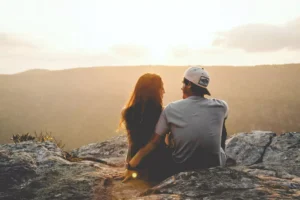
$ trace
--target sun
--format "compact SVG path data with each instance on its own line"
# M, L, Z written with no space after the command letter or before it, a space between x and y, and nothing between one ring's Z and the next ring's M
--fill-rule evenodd
M153 48L149 48L150 56L149 54L151 62L155 64L163 64L165 61L167 57L168 50L167 48L157 47L151 47Z

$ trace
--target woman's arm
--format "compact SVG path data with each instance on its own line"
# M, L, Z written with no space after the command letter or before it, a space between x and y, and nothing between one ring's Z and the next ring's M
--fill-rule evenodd
M128 150L126 158L126 162L128 163L132 158L132 153L131 155L133 145L132 144L129 138L130 134L130 132L127 128L128 145Z

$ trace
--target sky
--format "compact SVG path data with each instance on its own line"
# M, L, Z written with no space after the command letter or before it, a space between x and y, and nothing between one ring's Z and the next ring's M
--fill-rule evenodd
M300 63L300 0L174 0L17 0L0 0L0 74L11 74L37 68L55 70L79 67L104 66L144 65L195 65L249 65L295 63Z

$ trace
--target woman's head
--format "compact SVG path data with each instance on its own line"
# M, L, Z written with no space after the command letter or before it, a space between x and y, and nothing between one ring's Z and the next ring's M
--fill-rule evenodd
M164 89L162 80L160 76L156 74L148 73L146 73L139 78L137 82L129 100L126 106L127 107L133 106L134 105L139 104L143 105L150 102L158 105L162 105L162 100L164 92Z
M140 77L135 85L134 89L122 113L121 120L119 125L119 129L120 129L124 121L126 121L125 117L125 113L128 108L132 107L137 106L142 110L139 110L143 113L146 106L148 105L157 107L162 108L162 104L163 94L165 93L162 80L160 76L156 74L148 73L146 73Z

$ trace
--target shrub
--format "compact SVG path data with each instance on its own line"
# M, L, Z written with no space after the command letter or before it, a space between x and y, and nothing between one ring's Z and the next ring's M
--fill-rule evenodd
M35 137L32 136L28 133L24 134L19 135L21 134L19 134L13 135L11 139L16 143L22 142L25 141L30 141L35 140Z
M35 137L30 135L29 133L23 134L19 134L13 135L11 139L15 142L13 143L19 143L25 141L34 141L41 142L50 141L56 144L59 148L63 149L65 147L65 143L64 145L60 139L58 142L54 136L53 137L51 132L45 132L47 133L40 132L40 134L37 134L35 131Z

